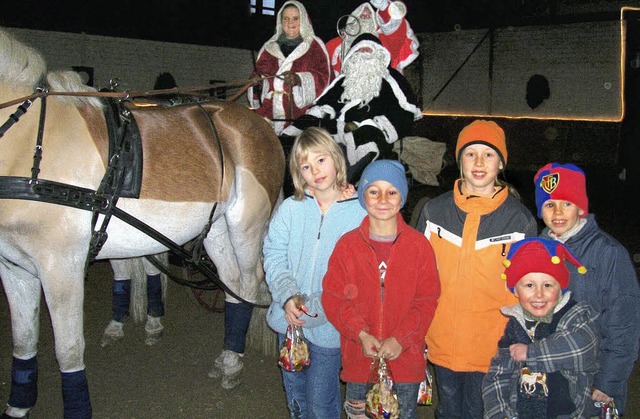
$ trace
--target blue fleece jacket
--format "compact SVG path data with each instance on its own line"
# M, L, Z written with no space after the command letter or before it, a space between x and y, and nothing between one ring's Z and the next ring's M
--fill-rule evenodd
M267 322L272 329L280 333L286 333L287 324L282 306L289 298L297 294L303 295L310 314L318 314L317 318L305 316L303 330L305 337L314 344L322 347L335 348L340 347L340 335L328 321L321 303L322 281L327 269L328 261L336 243L343 234L359 226L366 213L358 201L356 194L350 198L342 201L336 201L323 216L316 198L307 195L302 201L288 198L279 206L270 223L268 233L263 247L266 281L272 296L272 303L267 314Z

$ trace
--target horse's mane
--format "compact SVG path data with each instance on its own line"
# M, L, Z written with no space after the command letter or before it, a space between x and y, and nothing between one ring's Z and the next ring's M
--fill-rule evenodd
M0 29L0 83L12 84L17 87L21 86L33 91L44 78L49 86L50 92L96 92L94 88L83 84L79 74L72 71L53 71L47 72L47 66L43 57L37 50L22 43L4 30ZM53 95L51 98L77 106L85 104L101 107L100 100L96 97L58 96Z

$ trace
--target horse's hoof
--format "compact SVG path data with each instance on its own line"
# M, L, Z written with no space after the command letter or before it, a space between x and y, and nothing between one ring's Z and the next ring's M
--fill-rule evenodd
M217 379L221 377L222 376L222 372L219 366L214 364L214 365L207 375L211 378L213 379Z
M0 419L26 419L29 417L28 413L22 416L12 416L5 412L3 412L3 413L0 417ZM13 409L20 410L20 409L10 407L10 409Z
M240 383L240 381L237 375L232 377L228 376L223 376L221 383L222 388L226 390L231 390L237 387Z
M243 362L241 361L242 355L230 350L223 350L214 362L214 365L208 373L209 378L217 379L222 376L227 377L236 377L239 373L243 366ZM232 388L238 385L236 384L230 388Z
M106 327L101 340L100 345L103 348L107 347L120 340L124 337L123 323L111 320L108 326Z
M155 333L147 333L144 341L146 345L151 346L156 344L161 341L162 335L162 331Z

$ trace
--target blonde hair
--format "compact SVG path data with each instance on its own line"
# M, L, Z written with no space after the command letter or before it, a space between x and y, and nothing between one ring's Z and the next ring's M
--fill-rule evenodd
M294 199L301 200L304 198L304 190L307 185L303 178L299 167L301 163L307 161L310 152L320 153L325 152L329 154L333 160L336 171L336 188L341 189L347 186L346 164L343 152L339 145L334 141L329 132L322 128L316 127L312 127L305 129L295 140L289 158L289 168L294 187Z

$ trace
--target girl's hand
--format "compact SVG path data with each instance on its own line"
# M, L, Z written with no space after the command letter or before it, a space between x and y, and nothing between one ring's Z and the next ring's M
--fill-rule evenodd
M384 358L388 360L394 360L398 358L402 352L402 347L396 339L395 337L390 337L383 340L381 345L376 356Z
M373 357L377 356L380 345L379 341L372 335L368 333L363 330L359 333L358 337L361 342L363 355L369 357Z
M527 357L527 345L518 343L519 344L514 344L510 345L509 349L511 357L515 362L522 362L526 361Z
M294 326L301 326L305 324L305 321L299 319L303 314L302 308L306 309L302 303L302 298L299 296L294 296L285 303L283 307L285 314L285 318L289 325Z

